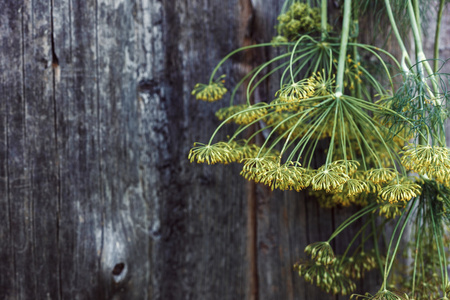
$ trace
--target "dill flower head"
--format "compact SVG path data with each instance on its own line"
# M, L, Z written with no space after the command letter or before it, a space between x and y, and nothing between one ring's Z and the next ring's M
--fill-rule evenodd
M318 96L322 96L329 95L333 93L335 89L335 77L334 73L330 78L330 76L326 77L325 72L323 69L322 72L317 72L313 74L310 78L310 82L314 87L315 92L314 95Z
M292 190L302 175L301 168L290 164L279 164L274 164L268 169L260 174L260 176L256 178L256 182L257 181L270 186L273 191L276 188L282 190Z
M285 37L280 35L276 35L278 36L273 37L271 41L271 42L273 45L274 46L278 46L279 44L283 44L288 42L288 39Z
M315 242L315 243L308 245L304 250L306 254L311 256L311 259L315 260L318 263L324 265L328 265L333 264L336 258L331 246L328 242Z
M364 277L365 272L369 271L377 267L375 256L371 253L365 252L363 249L354 256L347 259L342 263L342 273L347 277L355 279L360 279Z
M333 265L325 265L321 264L316 261L307 261L305 262L299 262L294 265L294 269L298 271L299 276L303 277L306 281L317 286L326 292L336 294L347 295L353 292L356 288L355 283L350 279L345 276L339 271L337 266Z
M310 181L310 185L312 186L313 190L325 190L329 192L338 188L345 183L349 179L348 175L338 170L333 170L333 168L325 168L318 170L316 174L312 177Z
M190 151L188 157L191 163L195 161L198 163L202 163L206 162L209 164L222 163L226 164L232 162L233 160L231 156L231 146L224 142L218 142L218 143L210 145L211 144L194 143L194 147Z
M301 110L301 107L299 107L298 103L292 102L287 102L283 101L279 98L276 99L270 102L270 106L274 109L274 111L279 114L273 115L272 114L271 118L276 119L280 119L279 115L285 112L289 112Z
M376 184L378 184L385 183L390 181L395 177L396 177L398 173L396 170L387 168L383 168L379 169L372 169L367 172L367 180L368 180Z
M354 196L359 194L363 192L370 192L370 188L368 184L365 181L357 179L348 179L344 185L343 184L343 188L348 196Z
M227 90L224 86L224 82L225 75L221 75L216 81L211 82L208 84L197 83L191 93L193 95L195 95L197 100L201 100L205 101L212 102L222 99L225 94L226 94Z
M256 157L260 149L256 144L251 144L248 140L242 139L244 140L237 140L239 141L233 140L228 142L231 148L231 152L230 154L232 161L239 162L246 158Z
M353 160L336 160L338 161L333 161L330 167L330 169L343 173L345 173L350 176L352 176L357 170L360 165L359 161ZM324 166L320 167L323 168Z
M303 80L289 84L285 84L280 90L276 92L275 96L278 97L281 102L289 103L294 102L311 97L314 93L314 87L309 79L303 79Z
M423 168L427 168L431 166L438 166L442 164L449 165L449 158L450 152L446 147L442 147L427 145L409 145L403 148L403 149L407 151L402 151L403 156L401 160L402 164L409 170L417 171Z
M320 30L321 23L321 19L320 12L317 8L312 8L308 5L304 3L294 2L289 8L286 12L278 17L279 24L277 26L277 30L279 34L290 40L298 39L299 33L304 32L309 32L317 30Z
M404 202L408 201L413 198L419 196L421 193L421 187L417 184L413 183L409 181L402 181L398 182L394 182L382 188L380 192L379 191L379 196L386 201L388 201L391 203Z
M308 261L306 262L299 262L294 265L294 269L298 271L299 276L303 277L306 281L317 286L326 291L329 291L330 287L333 282L333 275L328 267L317 262L313 261Z
M407 295L399 292L394 291L390 291L386 289L383 289L379 291L374 295L369 294L371 293L367 293L364 295L358 295L356 294L352 295L350 299L357 299L378 300L407 300L409 299Z
M222 108L216 111L215 116L221 121L223 121L229 118L235 114L247 108L249 106L246 104L241 104L237 105L234 105ZM227 121L232 123L233 119L231 119Z
M445 147L434 146L428 145L410 145L403 148L405 151L400 152L403 154L401 161L402 164L406 169L416 171L414 172L432 177L445 178L448 170L450 166L450 151Z
M334 294L340 294L344 296L350 294L354 291L356 290L356 285L351 279L346 276L335 267L336 268L333 268L332 276L333 280L326 291L329 293L330 292Z
M276 166L277 162L276 161L276 157L262 156L264 157L251 157L243 159L242 162L245 162L242 170L240 173L244 178L258 182L259 182L262 176L268 171L272 169Z
M255 105L246 107L246 108L242 110L234 117L234 121L236 124L243 125L249 124L256 120L261 119L265 116L267 115L267 108L261 105L261 104L257 104Z
M401 202L396 203L392 203L388 201L383 201L380 205L378 209L379 209L379 216L383 215L388 219L393 219L402 214L405 207L405 204Z

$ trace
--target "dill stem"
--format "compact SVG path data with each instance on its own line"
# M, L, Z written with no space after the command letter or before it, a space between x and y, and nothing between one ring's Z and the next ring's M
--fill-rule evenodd
M419 28L420 23L420 19L417 18L412 4L410 0L408 0L407 4L408 8L408 12L410 20L412 30L416 46L417 52L417 58L419 67L422 63L430 77L434 73L424 53L422 45L422 41ZM438 89L435 80L431 79L435 94L438 93ZM423 73L420 72L421 80L425 82ZM432 97L435 95L431 95Z
M367 214L372 212L375 208L377 205L377 203L372 203L351 216L346 220L335 230L327 241L329 243L337 236L346 228L354 222L362 217Z
M439 40L441 24L442 17L444 5L446 1L444 0L440 0L440 2L437 19L436 24L435 36L434 45L434 72L437 72L438 70L439 49Z
M408 71L408 67L406 66L405 61L410 65L412 64L405 46L399 32L394 18L389 0L385 0L385 4L389 19L396 38L402 52L401 66L402 66L403 71L407 72Z
M344 5L343 18L343 22L341 36L341 40L339 54L338 66L336 84L336 93L339 98L341 94L342 96L343 90L344 74L347 50L347 46L349 37L349 33L350 25L349 27L351 16L351 0L345 0Z
M327 4L328 0L321 0L321 39L323 42L326 38L327 34Z
M435 213L434 208L432 208L430 213L432 221L433 232L435 237L437 250L438 254L441 274L442 280L442 290L445 291L445 287L446 283L448 280L448 274L446 270L446 266L445 261L446 263L445 248L442 239L442 228L438 228L441 230L438 230L437 226L441 227L435 219L434 215Z
M401 218L398 221L392 234L391 240L390 240L386 257L386 261L384 274L384 278L382 287L385 291L387 287L387 278L390 272L397 252L399 247L400 241L410 217L411 217L414 206L417 199L418 198L414 198L407 213L406 217L404 221L397 239L397 242L392 253L390 261L389 258L389 254L394 240L395 234L400 224Z
M273 43L263 43L261 44L251 45L239 48L231 52L224 57L216 66L211 74L209 81L209 84L212 84L214 80L215 75L222 64L227 60L233 55L239 52L250 49L255 48L270 46L273 46ZM289 45L292 43L287 43L280 43L277 45Z

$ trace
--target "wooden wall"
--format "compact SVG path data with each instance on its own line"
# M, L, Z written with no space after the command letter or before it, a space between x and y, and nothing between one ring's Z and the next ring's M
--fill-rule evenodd
M291 269L308 243L326 239L349 212L343 209L321 210L315 201L299 193L271 193L265 187L252 185L239 176L239 166L213 166L190 164L187 159L188 152L194 141L206 142L218 124L213 111L226 105L226 101L210 104L196 101L189 93L197 81L206 82L215 64L226 54L239 46L270 40L281 2L274 0L4 0L0 5L0 299L163 299L347 299L327 295L306 283ZM233 57L222 70L231 86L253 65L268 56L273 48ZM362 282L362 291L375 291L376 277ZM270 83L257 94L263 100L271 97ZM345 238L335 248L345 248ZM220 133L222 139L230 131Z

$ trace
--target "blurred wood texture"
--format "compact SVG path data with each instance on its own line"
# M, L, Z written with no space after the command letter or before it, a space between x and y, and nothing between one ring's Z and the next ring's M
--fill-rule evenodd
M214 166L191 164L186 157L194 141L206 142L219 122L214 116L215 110L226 105L226 101L209 104L195 100L190 93L195 83L207 81L212 70L222 57L239 46L271 40L282 1L268 0L59 0L7 0L0 2L0 239L0 299L255 299L345 299L349 297L329 296L308 284L293 271L293 264L304 256L303 249L309 243L326 239L349 212L343 209L324 210L302 193L271 193L266 188L248 183L239 175L239 166ZM219 72L227 75L227 85L231 86L254 65L270 55L274 49L267 48L231 58ZM373 275L360 283L361 291L373 291L378 283ZM256 95L263 100L271 97L270 81ZM353 233L349 232L335 246L339 253ZM227 129L219 135L223 138L232 131Z

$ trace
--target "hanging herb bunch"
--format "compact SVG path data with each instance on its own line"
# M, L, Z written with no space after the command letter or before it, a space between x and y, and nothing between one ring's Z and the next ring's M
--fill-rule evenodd
M310 259L296 264L295 269L305 280L332 294L351 295L356 287L354 281L363 277L366 271L379 268L384 282L376 294L352 295L355 299L448 299L450 291L447 268L446 229L449 220L450 204L450 151L446 146L445 123L449 115L449 75L440 71L443 63L438 57L440 23L445 0L440 1L436 27L435 54L431 60L426 57L422 48L421 15L423 3L416 0L395 1L385 0L382 4L383 14L390 22L390 29L401 50L399 57L373 45L360 43L358 32L359 17L369 13L367 7L371 1L342 0L339 26L328 24L327 0L302 2L293 0L287 0L278 19L277 34L270 43L247 46L231 52L215 68L207 84L197 84L191 93L199 100L216 101L228 94L224 76L215 76L223 63L236 53L260 47L278 47L279 54L256 67L241 79L231 91L230 106L221 109L215 114L222 122L213 133L208 143L195 143L188 156L191 162L214 164L242 163L241 175L249 180L264 184L273 189L298 191L306 189L325 207L357 205L360 210L339 226L327 241L316 242L306 247L305 251ZM342 256L335 255L329 243L356 220L363 220L363 225ZM389 275L393 273L394 261L401 247L405 232L410 234L409 253L412 263L403 267L405 273L401 281ZM252 94L259 85L270 78L279 82L278 91L265 102L251 103ZM215 141L216 135L226 124L233 122L239 126L227 141ZM400 33L402 24L411 29L415 47L414 53L408 51ZM392 233L386 244L387 251L381 254L380 237L387 223ZM233 105L237 89L246 86L246 104ZM314 159L324 142L326 157L320 167L314 167ZM381 70L376 71L361 57L372 57ZM263 144L255 145L255 136L264 136ZM396 13L404 17L402 23Z

